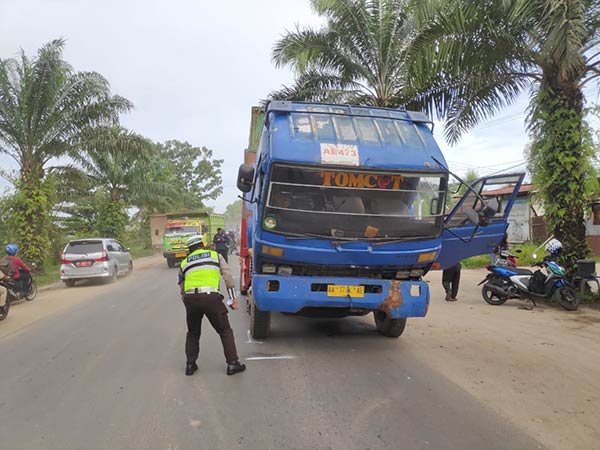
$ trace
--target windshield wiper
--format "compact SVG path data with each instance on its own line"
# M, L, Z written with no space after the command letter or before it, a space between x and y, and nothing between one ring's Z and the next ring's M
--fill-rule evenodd
M300 239L315 238L328 239L332 239L332 236L318 234L312 233L287 233L286 231L285 235L287 239Z
M424 236L412 236L410 237L399 238L395 237L385 238L386 237L376 238L357 238L353 241L350 241L338 242L339 246L340 245L346 244L350 242L368 242L370 245L375 246L410 241L419 240L424 238Z

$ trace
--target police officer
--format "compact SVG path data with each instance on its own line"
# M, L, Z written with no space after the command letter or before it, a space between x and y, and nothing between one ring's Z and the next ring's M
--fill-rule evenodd
M233 333L228 320L228 313L223 301L224 297L219 291L221 274L226 284L229 299L227 303L234 311L238 306L233 279L228 265L222 256L213 250L205 249L202 236L193 236L187 240L186 244L189 250L189 254L181 263L178 283L180 284L183 301L186 308L187 325L188 329L185 347L187 361L185 373L191 376L198 368L196 362L199 352L199 344L202 319L206 315L213 328L220 335L227 364L227 375L232 375L244 371L247 367L239 362Z

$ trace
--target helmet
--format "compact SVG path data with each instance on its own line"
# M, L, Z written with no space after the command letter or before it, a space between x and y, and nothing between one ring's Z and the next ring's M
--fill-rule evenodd
M201 244L203 245L204 244L202 235L196 235L187 239L186 244L187 247L190 248L197 246Z
M15 244L8 244L5 249L7 255L13 256L17 254L18 250L18 246Z
M548 254L552 255L556 254L561 251L563 247L561 242L556 239L552 239L546 244L545 249Z

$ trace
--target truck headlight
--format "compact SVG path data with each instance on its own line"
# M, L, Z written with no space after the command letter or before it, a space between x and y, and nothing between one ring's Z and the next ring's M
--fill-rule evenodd
M277 273L280 275L292 275L293 270L292 267L288 266L279 266L277 269Z
M262 267L262 272L265 273L272 274L276 273L276 268L275 264L263 264Z

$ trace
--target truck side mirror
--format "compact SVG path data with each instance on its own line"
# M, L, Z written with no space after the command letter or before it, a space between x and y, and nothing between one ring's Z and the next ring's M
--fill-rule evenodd
M480 217L479 215L473 208L469 207L464 207L463 211L468 221L472 224L477 226L480 222Z
M254 175L254 169L251 165L247 164L241 164L238 173L237 186L239 190L245 193L249 192L252 188L253 181Z

